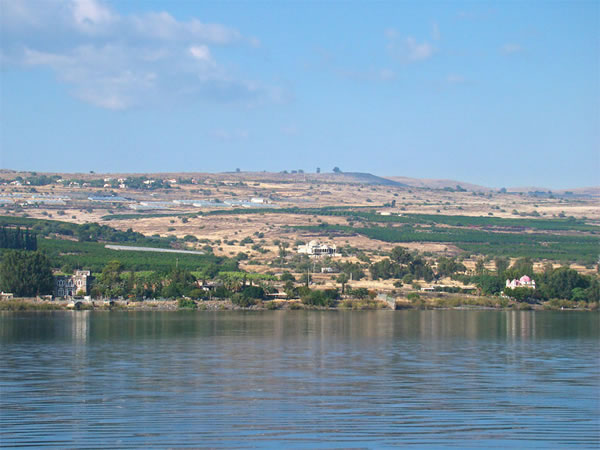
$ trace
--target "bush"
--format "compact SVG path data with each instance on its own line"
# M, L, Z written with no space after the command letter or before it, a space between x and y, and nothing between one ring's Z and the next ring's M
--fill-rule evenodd
M410 284L412 283L414 279L413 275L409 274L407 274L402 278L402 282L406 284Z
M358 288L354 289L349 289L348 292L349 295L357 299L365 299L369 297L369 293L368 289L364 288Z
M190 290L189 294L188 294L190 298L197 299L207 299L208 297L208 293L202 289L198 288L197 288Z
M274 301L269 301L264 303L266 309L269 310L274 310L278 309L278 304Z
M417 293L412 292L414 293L410 293L407 295L407 299L414 302L420 300L420 295Z
M195 301L191 299L183 298L179 298L177 302L178 308L183 309L196 309L197 305Z
M233 304L242 307L248 307L252 306L256 304L256 300L252 298L248 297L246 297L240 293L236 293L231 296L231 300Z
M296 281L294 276L291 273L287 272L283 272L280 277L280 281L290 281L294 282Z
M325 306L327 307L332 306L339 297L339 291L336 289L329 289L325 290L309 290L301 296L302 302L305 304L316 306Z
M259 286L247 286L242 289L241 294L244 297L250 299L264 299L265 295L265 292L263 288Z

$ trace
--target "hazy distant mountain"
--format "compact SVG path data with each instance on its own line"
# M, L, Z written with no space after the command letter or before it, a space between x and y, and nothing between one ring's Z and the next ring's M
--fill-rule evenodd
M443 179L422 179L398 176L390 176L384 178L398 182L411 187L426 188L437 189L452 188L454 189L458 186L469 191L487 192L498 189L455 180Z
M380 177L369 173L351 172L340 172L338 173L328 173L315 175L320 179L324 181L338 182L358 183L372 185L383 185L401 187L407 187L408 185L394 179L385 177Z
M144 175L150 178L174 179L195 177L200 179L209 178L220 178L224 177L237 179L241 181L276 181L299 182L306 181L328 183L352 183L357 184L436 189L452 188L456 190L457 186L468 191L483 192L498 191L499 189L451 179L425 179L400 176L379 176L364 172L308 173L295 171L287 172L245 172L203 173L187 172L153 173L58 173L31 172L6 169L0 169L0 180L11 180L18 176L26 178L34 174L51 176L58 175L66 179L74 178L88 180L106 177L123 177ZM551 192L555 194L561 194L594 197L600 197L600 186L594 186L566 189L550 189L546 187L514 187L506 186L507 192Z

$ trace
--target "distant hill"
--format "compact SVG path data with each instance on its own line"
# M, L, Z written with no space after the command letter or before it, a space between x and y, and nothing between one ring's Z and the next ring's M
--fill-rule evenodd
M472 192L488 192L495 191L499 189L450 179L424 179L401 176L378 176L370 173L356 172L323 173L273 172L248 172L244 171L238 172L209 173L191 172L145 173L69 173L16 171L8 169L0 169L0 180L5 181L11 180L18 176L25 178L34 175L44 175L49 176L58 175L66 179L72 179L89 180L107 177L115 178L132 176L137 177L144 175L150 178L169 179L187 178L194 177L201 180L206 179L230 179L242 181L250 181L301 182L305 181L327 183L348 183L397 187L439 189L450 188L454 189L458 186ZM600 186L565 189L550 189L543 187L515 187L505 186L509 192L520 192L527 193L552 191L553 194L592 197L600 197Z
M507 188L509 192L521 192L525 193L536 192L552 192L553 194L564 195L570 195L590 197L600 197L600 186L590 186L592 187L587 187L567 189L556 189L554 190L542 187L521 187Z
M437 189L452 188L454 189L458 186L469 191L486 192L497 190L493 188L455 180L443 179L422 179L398 176L390 176L384 178L401 183L407 186L418 188L424 188Z
M408 185L399 181L393 179L381 177L369 173L353 172L341 172L335 173L320 174L316 175L320 180L332 182L340 182L357 183L371 185L382 185L400 187L408 187Z

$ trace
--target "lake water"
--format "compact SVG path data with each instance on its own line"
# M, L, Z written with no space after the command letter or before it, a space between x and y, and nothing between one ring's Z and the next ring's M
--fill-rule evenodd
M471 447L598 447L600 443L600 316L593 312L447 311L395 311L352 312L286 311L260 312L58 312L0 313L0 446L91 447L254 447L289 448L294 447L377 448L404 445Z

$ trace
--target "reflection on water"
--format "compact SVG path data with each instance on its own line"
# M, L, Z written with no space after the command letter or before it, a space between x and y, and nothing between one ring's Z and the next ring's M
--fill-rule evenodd
M597 314L511 311L293 312L221 312L217 313L111 312L0 313L0 445L37 445L105 447L186 446L230 447L260 446L311 447L375 447L402 444L473 446L594 446L599 444L600 396L599 328Z

